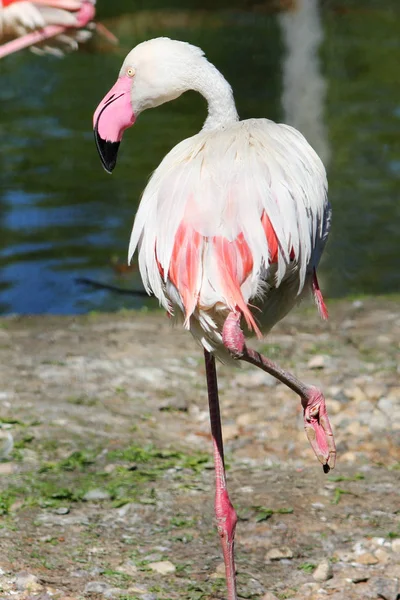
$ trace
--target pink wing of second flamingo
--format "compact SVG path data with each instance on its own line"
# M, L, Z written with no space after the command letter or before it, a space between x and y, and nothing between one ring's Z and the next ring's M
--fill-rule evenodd
M0 46L0 58L31 46L35 52L61 55L66 51L77 50L78 44L89 40L95 27L112 43L116 43L117 39L104 26L94 24L93 20L95 16L95 0L35 0L28 2L21 0L0 0L0 40L10 40Z

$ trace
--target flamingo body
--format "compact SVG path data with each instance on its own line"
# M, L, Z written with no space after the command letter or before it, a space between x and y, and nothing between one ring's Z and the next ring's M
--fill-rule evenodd
M169 312L177 310L183 314L185 324L209 351L216 351L222 344L222 324L231 310L238 306L250 328L261 336L261 332L249 305L254 298L261 298L263 317L262 332L266 332L289 311L305 287L310 286L328 234L330 222L330 207L327 199L325 170L320 160L301 134L291 127L263 119L251 119L244 121L236 121L223 128L203 131L177 145L164 159L156 170L144 192L135 220L129 250L129 260L139 245L139 265L145 288L156 295Z

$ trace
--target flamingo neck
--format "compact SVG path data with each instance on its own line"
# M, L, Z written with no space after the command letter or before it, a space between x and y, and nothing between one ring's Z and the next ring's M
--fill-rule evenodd
M201 68L195 71L192 75L194 81L190 87L201 94L207 100L208 106L208 116L203 126L202 130L209 130L219 128L239 120L233 96L232 88L219 71L208 61L204 61Z

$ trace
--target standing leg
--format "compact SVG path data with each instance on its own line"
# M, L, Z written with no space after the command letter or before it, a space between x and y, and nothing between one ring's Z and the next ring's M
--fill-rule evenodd
M223 443L221 426L218 391L216 368L214 358L210 353L205 350L205 362L208 392L209 406L215 470L216 491L215 496L215 512L217 523L218 532L220 536L223 552L228 592L228 600L237 600L236 585L236 576L234 558L234 539L237 516L229 497L226 484L226 479L224 462Z
M333 434L327 413L324 396L320 390L313 386L307 386L290 373L285 371L267 358L246 346L244 335L240 327L241 314L237 311L229 313L223 328L223 343L235 358L251 363L269 373L285 384L300 396L304 412L304 426L309 441L318 459L322 464L325 473L334 468L336 457L336 449Z

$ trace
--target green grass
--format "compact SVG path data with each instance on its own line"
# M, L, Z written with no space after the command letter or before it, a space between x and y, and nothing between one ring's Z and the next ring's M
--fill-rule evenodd
M144 446L133 445L111 451L106 454L107 463L117 464L111 472L105 472L104 454L99 450L76 450L68 456L57 461L44 461L35 471L23 472L9 477L1 483L8 483L7 487L0 492L0 516L12 513L12 505L18 501L19 508L38 506L45 508L71 504L82 501L84 496L89 490L97 488L108 492L114 508L134 501L146 504L155 504L157 499L154 483L173 467L179 467L179 471L174 475L178 479L182 476L180 471L185 470L185 482L191 485L191 475L195 476L201 472L208 461L208 455L201 453L187 454L179 450L161 449L150 445ZM35 442L33 436L25 436L20 442L20 448ZM179 525L171 524L175 527L190 526L190 521L184 522Z
M297 567L298 569L303 571L307 573L310 573L314 571L316 567L316 566L314 563L306 562L304 563L303 563Z
M253 508L256 512L256 522L261 522L267 520L274 514L293 514L293 508L285 508L271 509L266 507L260 506L254 506Z

